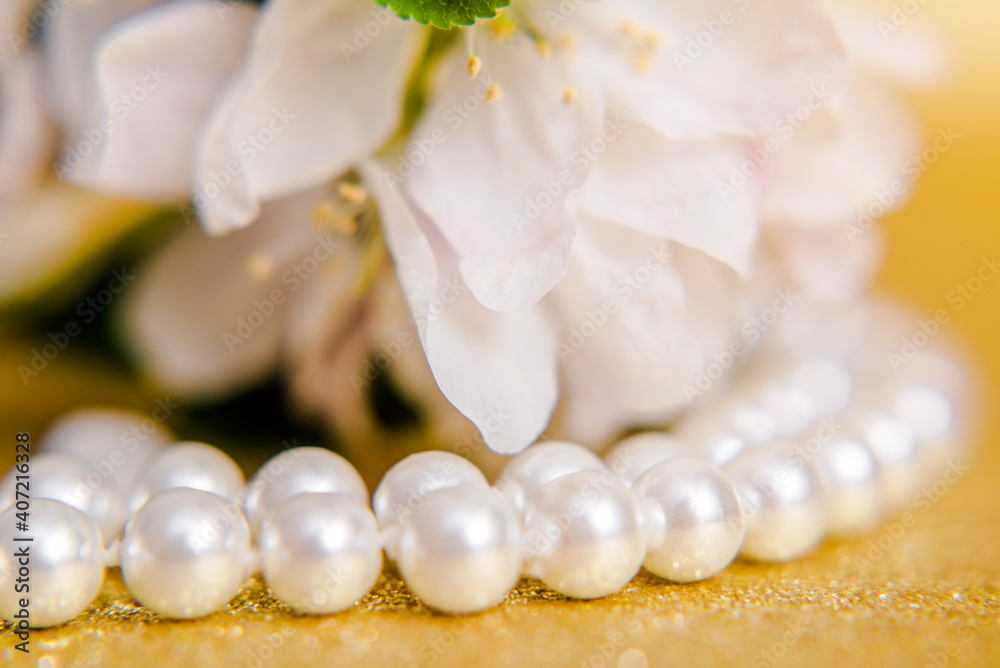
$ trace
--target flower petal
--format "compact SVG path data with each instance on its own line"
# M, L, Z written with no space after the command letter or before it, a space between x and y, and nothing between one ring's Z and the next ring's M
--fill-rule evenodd
M31 48L25 48L18 57L0 64L0 173L0 213L22 197L33 187L39 185L48 169L48 162L54 145L55 135L45 105L41 60L37 51Z
M208 124L214 129L206 134L206 141L226 143L226 147L206 146L200 155L196 193L210 192L211 173L227 172L228 161L235 159L243 175L236 187L246 187L247 192L233 197L239 202L279 197L326 182L378 148L399 124L405 83L417 32L411 24L404 23L384 9L351 0L273 0L264 7L252 40L252 53L237 81ZM252 219L253 206L235 208L229 198L206 198L202 205L210 230L218 231L240 227Z
M368 184L377 194L386 239L396 264L397 273L412 312L429 365L444 396L479 428L487 445L496 452L507 454L518 452L535 441L548 425L558 397L557 364L551 330L539 308L507 313L494 312L482 307L462 281L455 254L419 208L406 200L385 180L385 168L368 163L363 170Z
M584 211L591 217L624 225L644 233L675 241L700 250L745 274L749 272L758 227L757 184L753 177L740 188L728 187L730 174L745 157L742 143L734 138L721 138L710 141L678 141L667 139L647 127L637 124L629 127L618 140L608 145L608 149L596 163L583 188L570 198L570 206Z
M315 190L265 205L259 220L252 227L221 238L210 238L198 227L187 228L144 268L131 295L126 314L129 337L146 371L158 386L182 396L207 397L223 396L259 380L272 371L278 359L288 304L308 276L294 271L295 263L313 252L317 261L329 259L337 242L310 229L311 215L324 194Z
M42 43L46 66L46 78L54 115L62 126L69 144L75 144L87 128L86 123L94 98L92 71L94 48L101 33L116 22L133 13L157 4L163 0L103 0L99 2L71 2L61 3L42 33Z
M590 161L580 151L599 134L602 110L592 96L582 95L569 105L563 100L568 82L554 62L542 58L528 39L500 43L489 37L476 47L484 68L475 80L467 76L464 54L458 53L441 74L444 83L414 134L397 172L409 197L428 215L458 256L461 275L479 301L492 310L507 311L527 308L543 297L563 276L573 235L572 223L565 209L565 194L579 185Z
M566 278L552 293L552 304L558 309L563 323L558 336L564 391L562 423L568 437L596 447L623 429L639 424L667 420L689 404L684 385L693 383L699 370L712 360L711 355L738 341L742 302L736 273L701 252L614 225L581 219L577 246Z
M103 34L95 58L97 98L85 140L96 136L96 147L80 167L67 171L75 182L109 192L150 199L185 199L191 187L195 139L205 115L242 58L256 11L247 5L235 5L223 16L214 0L176 0L130 16Z

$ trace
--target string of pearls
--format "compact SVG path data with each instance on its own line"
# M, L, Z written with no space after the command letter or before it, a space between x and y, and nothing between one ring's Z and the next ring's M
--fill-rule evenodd
M720 397L686 416L673 432L646 432L624 439L602 457L576 444L542 441L511 460L493 487L474 464L451 453L432 451L406 457L386 473L371 498L358 472L343 457L319 447L294 447L270 459L246 484L238 466L224 452L200 442L166 444L161 436L137 440L121 464L102 470L122 442L107 437L133 416L84 412L63 420L45 439L45 452L31 458L30 533L17 530L16 471L11 471L0 486L0 614L9 621L27 598L32 627L48 627L70 620L86 609L101 588L106 567L119 566L126 587L139 603L169 618L196 618L225 607L251 573L260 572L274 597L303 613L328 614L349 608L366 595L382 572L383 553L396 564L409 589L430 607L453 614L483 610L499 603L523 575L535 577L565 596L586 599L610 595L625 586L643 566L659 577L688 583L717 575L739 555L764 562L803 558L828 534L851 535L865 532L903 505L958 454L963 439L957 414L965 384L960 371L946 358L929 354L894 378L871 377L840 359L785 355L746 373L740 384L716 390ZM18 592L18 577L25 575L16 555L30 535L30 594Z

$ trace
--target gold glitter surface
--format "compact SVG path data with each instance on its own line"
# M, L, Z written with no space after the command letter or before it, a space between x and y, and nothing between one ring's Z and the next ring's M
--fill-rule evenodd
M968 462L972 469L924 513L914 507L915 525L900 529L891 517L883 527L859 539L827 543L811 557L784 566L738 563L711 581L689 585L672 585L643 572L620 594L590 602L568 600L535 581L523 580L502 605L480 614L452 618L432 612L413 598L392 569L353 611L322 617L296 615L277 602L254 579L226 609L203 619L179 622L163 619L136 605L112 570L101 594L85 614L58 628L32 632L30 657L14 651L11 628L0 631L0 665L63 668L74 666L274 668L289 666L552 666L630 668L649 666L731 665L752 667L861 665L932 667L1000 665L1000 456L1000 425L993 410L987 410L983 436ZM925 313L950 306L945 296L952 287L972 275L983 256L1000 252L1000 198L996 198L996 156L1000 148L1000 47L994 29L1000 22L1000 6L993 0L956 0L921 4L920 17L940 24L959 47L956 83L941 93L915 98L930 136L951 125L962 139L924 174L911 206L887 219L889 257L880 288L917 305ZM104 402L149 409L155 396L141 394L117 373L70 347L26 388L13 370L39 341L0 333L0 437L29 429L36 435L54 416L80 403ZM980 376L984 405L992 408L1000 369L1000 283L993 282L951 320L946 335L962 341ZM885 1L880 12L888 18L893 2Z

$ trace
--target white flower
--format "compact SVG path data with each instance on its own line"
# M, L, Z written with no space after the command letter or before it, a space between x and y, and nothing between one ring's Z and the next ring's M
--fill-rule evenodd
M846 69L839 36L814 0L675 2L518 0L500 17L463 30L464 39L399 21L367 0L272 0L259 11L229 6L222 17L208 0L173 0L123 19L96 42L96 75L75 94L75 107L89 110L82 128L99 121L157 61L170 73L74 173L75 180L107 192L170 200L189 190L203 225L213 234L239 230L211 243L189 229L154 263L138 288L129 320L133 339L153 378L180 393L221 396L286 365L302 408L348 423L358 395L349 378L385 334L372 311L400 313L398 291L404 294L427 365L402 363L393 372L415 396L431 374L444 397L478 427L490 448L507 454L524 448L546 430L562 396L555 428L582 442L597 444L630 425L668 420L689 403L684 387L719 353L742 341L741 325L764 293L793 279L811 293L840 298L857 294L877 256L877 233L852 249L834 239L873 183L897 169L912 137L859 71ZM317 232L309 225L332 207L330 194L353 168L373 192L399 285L367 266L371 242L343 237L344 246L318 277L234 344L231 329L256 302L282 287L281 276L314 249ZM768 142L804 106L811 118L774 152ZM740 165L763 149L768 162L733 180ZM892 62L886 53L845 40L871 62ZM358 273L372 279L371 296L354 293ZM361 232L379 229L366 219Z

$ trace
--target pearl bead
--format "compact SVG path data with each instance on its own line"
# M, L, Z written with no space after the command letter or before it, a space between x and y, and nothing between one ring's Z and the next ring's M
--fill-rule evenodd
M482 472L472 463L456 454L438 451L428 451L410 455L396 464L385 474L374 492L372 506L380 528L384 529L404 522L420 507L431 494L439 490L466 485L487 488L489 484Z
M340 493L365 506L368 502L367 487L355 468L343 457L326 449L317 447L300 447L285 451L271 458L257 471L248 484L244 509L252 532L256 535L264 519L293 495L311 492Z
M821 479L828 505L829 525L831 533L842 536L859 534L873 527L882 517L886 509L879 467L870 449L860 440L847 437L839 437L823 445L816 455L815 468Z
M228 455L213 446L197 442L182 442L171 446L152 459L136 485L130 501L130 508L134 512L154 494L171 488L190 488L213 493L233 501L238 501L244 493L245 481L241 469Z
M760 409L748 406L739 409L734 412L731 423L736 434L751 444L762 445L773 441L778 435L778 427L773 417Z
M0 616L11 622L20 609L19 600L26 597L29 601L30 626L36 628L54 626L73 619L90 605L102 586L105 570L100 534L94 522L79 510L54 500L35 497L31 502L28 533L16 530L17 508L8 508L0 516ZM30 550L30 592L17 593L15 587L21 566L15 552L24 546ZM14 541L27 536L35 538L32 542Z
M827 417L839 414L847 408L852 398L854 382L850 374L842 364L833 359L814 358L802 361L792 371L789 378L789 384L803 392L813 404L818 417Z
M525 572L540 579L557 592L576 598L596 598L614 593L630 582L641 566L645 557L646 542L638 509L632 494L608 471L580 471L559 477L540 489L529 503L524 524L524 552L527 562Z
M860 420L860 431L862 439L872 452L882 472L882 483L887 502L891 509L905 507L923 480L923 472L917 457L917 444L911 426L903 421L887 415L871 414Z
M521 532L518 517L508 501L494 490L484 487L467 485L439 490L428 496L402 527L399 549L398 564L402 577L413 593L431 607L450 613L462 613L482 610L499 603L518 581L521 566L520 547Z
M912 386L901 389L896 395L893 402L894 415L909 425L918 441L930 441L946 435L953 426L954 414L951 403L945 394L930 387Z
M268 516L261 529L259 547L262 570L269 589L280 600L301 612L321 614L336 612L350 607L364 596L376 582L382 570L382 554L375 517L369 509L352 498L336 493L302 493L289 498Z
M742 512L747 523L742 555L760 561L790 561L806 555L818 545L827 530L826 504L817 474L788 448L780 444L741 455L725 469L739 492Z
M709 463L687 456L683 456L659 463L640 477L633 489L645 519L646 533L649 543L644 564L651 572L672 581L691 582L711 577L726 568L738 554L744 538L744 527L738 495L733 484L723 472Z
M561 441L549 441L534 444L510 461L497 480L495 487L510 500L519 513L523 514L533 495L546 484L562 476L582 471L602 472L608 470L603 461L592 451L577 444Z
M73 507L89 516L96 524L105 543L109 543L120 534L127 520L127 513L120 493L116 486L84 462L72 456L59 453L39 454L32 458L30 467L31 483L30 495L33 499L42 498L56 500ZM15 503L17 471L12 469L4 478L0 488L0 507L7 508Z
M632 488L639 477L660 462L686 454L690 450L678 439L663 432L646 432L631 436L621 441L605 454L603 459L608 468L615 474L625 487Z
M121 549L121 569L126 588L142 605L168 617L193 618L209 614L225 606L236 594L247 576L250 553L250 531L238 507L228 499L206 491L181 487L168 489L154 495L136 511L126 527Z
M70 412L56 420L42 435L39 442L39 451L46 453L62 453L77 457L87 462L105 478L110 478L126 495L143 471L148 460L174 439L162 425L162 421L145 414L128 410L105 408L87 408Z
M773 420L774 434L778 437L790 437L802 434L814 421L816 417L816 408L806 393L794 387L775 385L765 389L760 400L761 410Z

